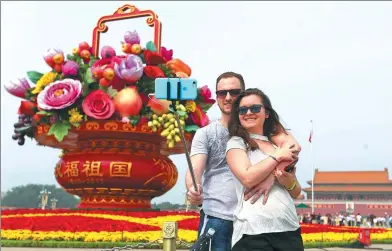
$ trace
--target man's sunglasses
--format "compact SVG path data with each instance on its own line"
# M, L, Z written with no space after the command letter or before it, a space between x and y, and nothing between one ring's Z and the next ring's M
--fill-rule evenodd
M249 109L252 113L258 113L260 112L262 107L264 106L260 104L256 105L253 105L249 107L242 106L238 108L238 112L241 116L242 115L248 114L247 113Z
M226 97L228 92L229 94L230 92L230 96L234 97L238 96L241 92L243 90L239 89L231 89L229 90L224 90L216 91L216 95L219 97Z

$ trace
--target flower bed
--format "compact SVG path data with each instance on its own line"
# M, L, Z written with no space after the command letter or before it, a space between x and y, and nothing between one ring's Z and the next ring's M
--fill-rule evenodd
M198 213L172 212L130 212L91 210L46 210L33 209L29 210L6 210L2 211L2 225L1 227L3 240L22 240L45 241L53 240L62 241L103 242L131 242L150 241L161 239L162 234L161 227L165 221L177 221L179 229L178 236L180 240L188 242L194 242L197 236L199 217ZM334 227L322 225L317 225L303 224L301 226L302 236L305 244L321 242L350 242L358 239L359 227ZM371 237L372 241L380 241L392 239L392 229L371 228Z

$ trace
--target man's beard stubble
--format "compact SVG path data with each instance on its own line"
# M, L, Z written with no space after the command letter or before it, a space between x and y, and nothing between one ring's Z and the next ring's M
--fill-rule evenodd
M227 112L219 105L218 106L222 113L226 115L230 115L231 111ZM223 105L223 106L229 104L232 106L233 102L225 102Z

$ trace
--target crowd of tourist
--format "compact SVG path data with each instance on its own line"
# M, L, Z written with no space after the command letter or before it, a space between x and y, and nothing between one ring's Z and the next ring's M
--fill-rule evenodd
M309 213L305 214L298 214L298 219L300 223L317 224L321 224L333 226L346 226L371 227L377 227L392 228L392 216L387 213L382 216L377 216L372 214L370 215L362 215L358 213L356 214L341 213L329 214L323 216L320 214L313 214Z

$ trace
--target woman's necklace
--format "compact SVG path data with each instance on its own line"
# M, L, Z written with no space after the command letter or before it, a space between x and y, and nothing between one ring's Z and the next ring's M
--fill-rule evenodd
M262 141L268 141L269 143L269 140L267 136L257 134L249 133L249 136L253 139L254 139Z

